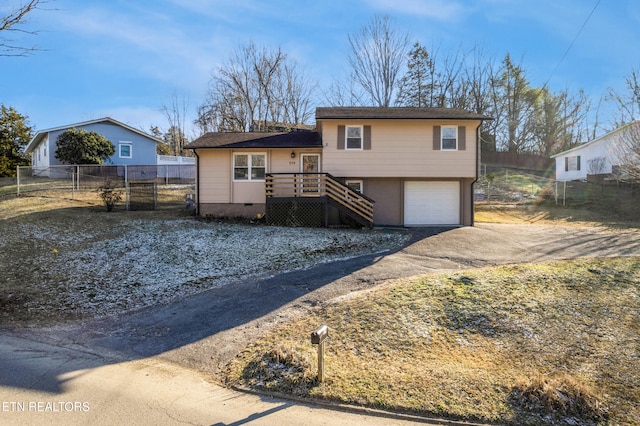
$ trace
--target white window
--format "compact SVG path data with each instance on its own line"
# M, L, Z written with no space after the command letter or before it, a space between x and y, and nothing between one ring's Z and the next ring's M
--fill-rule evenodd
M346 186L355 191L362 193L363 185L363 181L361 180L346 180L345 185L346 183Z
M441 150L458 150L457 137L457 126L442 126L441 146Z
M347 150L363 150L363 126L346 126L346 141L345 146Z
M119 145L119 157L122 158L132 158L132 143L130 142L120 142Z
M580 159L581 160L580 156L572 156L568 157L565 157L565 171L577 171L581 170L581 163Z
M345 185L350 189L357 192L362 193L363 189L363 181L361 180L345 180ZM362 199L363 198L357 197L356 197L352 199L349 194L349 192L345 191L346 192L345 196L347 200L356 201L361 201Z
M233 178L234 181L264 181L266 172L266 154L262 153L234 153Z

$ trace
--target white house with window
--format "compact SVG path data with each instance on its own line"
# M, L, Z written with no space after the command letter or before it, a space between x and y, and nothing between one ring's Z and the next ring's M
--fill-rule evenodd
M619 128L598 138L570 149L551 156L556 161L556 180L561 181L582 180L586 180L588 175L604 175L611 174L615 165L620 164L619 156L623 155L620 151L621 141L629 137L630 132L638 132L638 126L640 126L640 122L634 122Z

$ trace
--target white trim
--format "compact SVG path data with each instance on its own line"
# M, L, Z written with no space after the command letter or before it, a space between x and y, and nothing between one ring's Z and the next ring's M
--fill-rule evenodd
M118 158L122 158L129 159L133 158L133 143L130 141L119 141L118 144ZM122 147L123 147L128 145L129 149L129 155L127 156L122 155Z
M360 188L358 191L358 192L363 193L363 180L361 179L348 179L346 180L345 181L345 185L349 186L351 184L357 184L361 187Z
M561 152L550 156L550 158L556 158L567 154L572 152L581 150L589 146L608 139L615 134L621 132L631 126L640 126L640 120L638 121L634 121L601 136L591 141L586 142L581 144L577 146Z
M459 143L458 126L446 125L442 125L441 128L440 137L441 135L440 146L441 151L458 151ZM445 148L444 145L444 141L445 129L452 129L455 133L455 148Z
M362 125L345 125L345 150L358 151L362 151L364 148L364 126ZM360 147L358 148L349 148L348 143L349 135L348 137L349 132L349 128L358 128L360 132Z
M144 132L109 117L105 117L103 118L87 121L68 125L39 130L30 141L25 148L25 153L29 153L33 149L32 144L43 134L47 134L51 132L67 129L80 127L103 122L109 122L152 140L157 143L163 143L162 140Z
M260 155L264 156L264 164L265 176L267 172L267 152L234 152L232 158L232 170L231 170L233 182L263 182L266 180L264 178L260 179L252 179L251 175L252 167L252 155ZM236 165L236 156L241 155L247 155L247 179L236 179L235 175Z

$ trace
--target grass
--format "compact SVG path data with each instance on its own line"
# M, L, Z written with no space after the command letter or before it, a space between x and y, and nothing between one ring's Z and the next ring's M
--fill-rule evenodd
M564 225L593 226L602 226L612 228L640 228L640 215L628 213L637 209L633 199L624 200L625 209L618 211L605 204L594 203L578 207L563 207L551 202L499 203L493 202L476 202L475 207L475 221L487 223L530 223Z
M640 308L640 258L580 260L500 267L429 276L415 280L388 283L370 292L332 303L279 328L251 346L230 365L226 376L229 384L380 408L462 419L513 424L596 423L633 424L640 416L640 358L638 354L640 326L637 313ZM315 348L309 343L309 332L326 323L331 330L326 357L327 378L321 385L315 378Z
M640 393L640 325L637 315L640 305L640 259L636 258L578 260L491 268L428 276L419 279L383 283L374 290L335 301L278 328L246 349L229 367L226 378L230 384L399 411L506 424L638 424ZM152 212L126 212L121 204L114 213L106 213L96 193L73 199L63 198L2 196L0 181L0 218L7 230L25 222L44 229L59 228L61 241L15 239L10 251L2 254L7 271L13 272L11 265L25 264L30 273L37 273L39 265L26 262L36 251L60 257L63 248L79 249L94 242L81 239L79 244L66 234L115 236L119 226L136 219L171 220L189 215L183 210L184 194L172 195L166 208ZM608 213L541 205L476 205L476 222L591 224L610 226L637 226L638 222L623 221ZM323 323L331 327L326 356L327 380L321 384L316 381L316 353L309 341L309 333ZM40 297L37 286L22 286L20 291L0 293L0 314L3 320L16 314L12 310L29 298Z

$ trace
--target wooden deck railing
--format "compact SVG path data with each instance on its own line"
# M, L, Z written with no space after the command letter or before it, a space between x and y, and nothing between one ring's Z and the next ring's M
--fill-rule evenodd
M328 173L273 173L266 175L265 179L266 193L266 197L317 197L326 196L350 211L358 215L373 224L373 200L341 183Z

